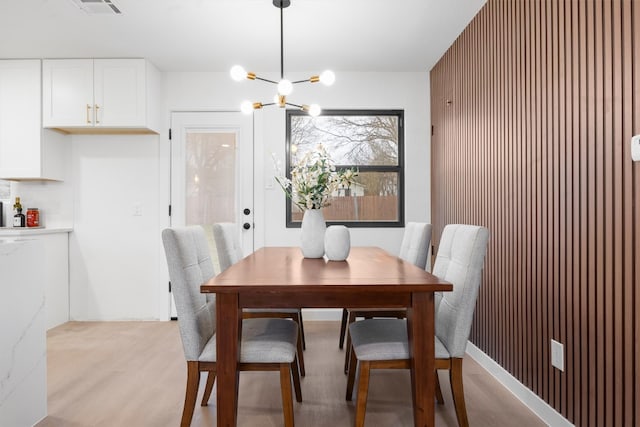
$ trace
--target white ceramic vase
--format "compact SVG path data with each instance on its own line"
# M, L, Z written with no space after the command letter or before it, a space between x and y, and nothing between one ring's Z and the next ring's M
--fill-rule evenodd
M324 241L325 251L327 258L331 261L344 261L348 257L350 250L350 233L348 228L343 225L334 225L327 228Z
M301 228L301 248L304 258L321 258L324 254L325 233L327 229L323 214L321 209L309 209L304 212Z

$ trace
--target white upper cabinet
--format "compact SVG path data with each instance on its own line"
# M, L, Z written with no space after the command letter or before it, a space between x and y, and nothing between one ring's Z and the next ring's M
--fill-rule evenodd
M93 81L93 60L89 59L80 60L43 60L43 127L72 127L93 126L94 122Z
M159 106L158 99L160 79L157 69L145 59L53 59L43 61L43 127L59 129L71 133L107 133L111 132L128 133L159 133Z
M0 60L0 179L25 180L63 180L65 157L68 152L68 137L52 130L42 128L41 119L41 60Z

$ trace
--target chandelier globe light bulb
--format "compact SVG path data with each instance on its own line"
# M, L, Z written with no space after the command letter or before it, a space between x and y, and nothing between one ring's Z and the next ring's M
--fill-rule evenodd
M246 70L241 66L239 65L235 65L231 68L230 73L231 77L234 81L238 81L238 82L246 78L247 74Z
M291 94L293 90L293 86L292 82L286 79L281 79L277 86L278 90L278 94L282 95L287 96Z
M240 108L242 113L246 114L250 114L252 113L254 109L253 104L251 101L246 100L242 102Z
M336 77L334 72L330 70L326 70L321 73L320 78L320 82L327 86L330 86L334 84Z
M321 107L317 104L311 104L309 107L308 114L313 117L316 117L320 115L322 111Z

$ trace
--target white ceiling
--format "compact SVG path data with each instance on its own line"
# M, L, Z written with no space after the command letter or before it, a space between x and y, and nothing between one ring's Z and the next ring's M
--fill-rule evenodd
M237 62L255 71L274 71L280 68L279 9L273 6L272 0L111 0L122 11L122 15L88 15L71 0L0 0L0 58L146 57L162 71L227 71ZM291 6L284 10L284 36L285 70L306 71L320 71L327 68L346 71L429 71L487 0L291 0Z

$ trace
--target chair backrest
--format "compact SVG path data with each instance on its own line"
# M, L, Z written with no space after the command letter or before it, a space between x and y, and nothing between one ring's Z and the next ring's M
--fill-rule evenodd
M208 300L200 291L200 286L215 275L213 264L210 255L205 232L200 226L190 226L188 227L169 228L162 231L162 237L178 318L178 322L185 355L187 361L193 361L198 359L206 344L215 332L215 299Z
M432 228L431 224L415 222L409 222L406 225L399 253L399 257L406 261L410 262L419 267L425 270L430 245Z
M243 258L243 254L239 237L237 225L234 223L215 223L213 227L214 240L216 245L221 272L223 271Z
M434 275L453 284L453 292L441 292L441 297L436 297L436 335L445 346L452 357L462 357L465 351L482 276L487 244L490 232L484 227L469 225L452 224L445 227L442 234L436 259L433 270Z

